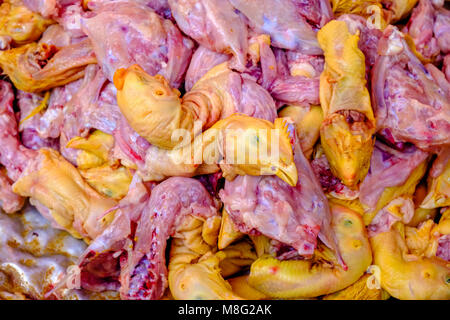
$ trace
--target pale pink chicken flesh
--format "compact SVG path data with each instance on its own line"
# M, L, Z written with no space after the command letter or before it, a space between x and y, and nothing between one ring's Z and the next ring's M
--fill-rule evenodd
M314 173L309 163L304 156L297 141L295 149L294 158L299 176L297 185L293 188L276 176L238 176L232 181L226 181L225 186L219 193L224 206L237 228L242 232L249 234L262 234L270 238L292 247L301 255L311 257L317 245L317 236L331 249L336 249L335 238L330 226L330 214L328 202Z
M173 87L179 87L183 78L192 54L193 42L181 34L180 30L172 22L161 17L152 10L144 5L133 2L109 2L97 7L92 17L81 19L82 31L86 33L93 44L95 53L104 74L112 82L115 71L120 68L126 68L137 63L148 73L152 75L160 74L164 76Z
M191 0L169 0L169 4L177 24L182 31L203 46L219 53L232 53L236 60L235 63L236 68L241 71L245 68L247 58L248 40L248 36L247 27L242 17L238 15L230 4L228 0L205 0L201 1Z
M404 142L410 142L423 149L430 150L450 144L450 93L446 91L446 86L439 86L439 82L446 77L438 77L440 71L436 69L437 73L430 73L413 53L412 53L401 34L395 27L389 26L385 31L379 43L378 52L380 54L376 61L372 74L372 103L377 120L377 128L391 143Z

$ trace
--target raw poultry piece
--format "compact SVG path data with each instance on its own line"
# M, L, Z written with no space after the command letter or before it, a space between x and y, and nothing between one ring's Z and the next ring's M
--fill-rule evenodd
M202 287L209 296L215 289L209 286L210 281L214 282L216 278L225 283L218 272L218 266L214 267L214 261L219 262L219 258L215 257L218 230L220 226L220 217L217 212L218 203L213 199L201 183L195 179L176 177L169 179L150 189L135 175L129 193L119 203L117 212L113 221L104 231L85 251L78 261L78 272L67 279L67 283L79 283L82 288L96 291L119 290L122 299L160 299L168 285L174 286L172 294L176 298L185 295L196 297ZM165 255L166 242L170 237L174 237L171 252L171 260L169 264L169 281ZM224 294L227 284L216 289L215 294L219 295ZM190 271L201 270L202 278L193 277ZM198 261L190 260L193 253L194 257L206 256Z
M111 215L105 216L103 214L115 205L115 201L100 195L83 180L76 168L53 149L42 148L38 151L25 148L20 141L12 105L14 97L10 84L2 81L0 89L0 130L1 134L0 155L0 163L6 168L9 178L14 182L13 192L25 197L31 197L31 203L35 205L42 214L57 226L65 229L77 237L83 237L87 240L95 238L106 226L111 221Z
M184 86L186 92L190 91L196 82L206 74L209 70L218 65L229 60L230 56L226 54L218 53L203 46L199 46L195 51L193 55L186 73L185 81Z
M221 224L218 237L218 241L217 245L219 249L223 249L227 247L234 242L243 238L245 234L240 231L232 221L230 216L225 208L223 208L222 213Z
M113 84L108 82L100 68L96 65L87 66L84 77L78 87L78 89L64 105L63 112L63 121L60 127L60 149L61 153L66 159L75 164L79 151L75 149L68 147L70 140L76 137L86 138L93 129L99 130L107 134L113 134L118 128L118 124L122 116L117 105L115 88Z
M345 14L341 16L336 20L345 21L349 30L352 34L359 34L358 48L363 52L365 57L366 75L366 79L369 80L370 78L370 71L375 63L378 56L378 44L379 40L383 34L380 28L375 27L371 25L369 21L360 16L353 14Z
M251 265L258 257L253 243L251 239L245 238L240 241L236 241L235 243L231 244L224 248L219 251L218 256L221 255L221 260L219 264L222 276L227 279L233 276L244 273L249 270ZM218 243L216 238L215 246Z
M335 15L339 16L348 14L361 16L363 19L367 19L374 28L383 29L385 28L391 19L392 13L387 10L383 8L381 1L377 0L331 0L332 5L332 9Z
M373 68L372 77L372 100L377 122L377 129L386 140L393 144L405 142L409 142L424 150L429 150L448 145L450 140L450 93L448 83L442 73L431 64L423 65L410 49L403 35L394 27L387 27L379 43L379 55Z
M211 50L221 53L232 53L236 60L234 65L237 70L243 71L246 67L247 61L248 37L247 26L243 18L237 14L231 5L228 0L206 0L202 1L188 0L169 0L169 4L174 18L182 31L203 46Z
M253 263L250 270L249 283L252 287L273 298L309 298L332 293L345 288L358 280L365 272L372 261L372 253L364 224L359 214L343 206L331 203L331 228L336 236L338 247L346 266L341 266L333 254L327 254L324 248L317 248L315 257L308 260L280 260L267 255L262 256Z
M97 61L91 46L91 41L86 40L60 48L40 42L39 43L33 42L11 50L0 51L0 66L14 84L17 89L29 92L40 92L69 83L83 77L85 67L90 64L95 64Z
M421 223L429 219L434 219L437 215L440 208L433 208L429 209L420 207L423 201L427 195L427 184L423 178L417 186L412 198L413 198L414 208L414 214L412 218L407 225L413 227L417 227Z
M328 295L324 296L322 300L387 300L390 296L387 292L374 284L371 286L367 284L372 284L372 277L375 276L366 273L357 281L344 289Z
M28 8L34 12L38 12L43 16L49 18L47 17L57 16L61 7L60 3L65 2L70 3L77 2L80 0L23 0L23 2Z
M0 207L4 212L10 214L19 211L23 206L26 200L12 191L12 181L8 177L4 168L0 167Z
M168 269L168 279L171 292L174 298L178 300L204 299L211 300L242 300L240 296L234 293L228 281L224 280L224 268L223 263L227 258L227 254L223 251L216 252L218 228L220 222L220 218L216 216L215 218L206 220L188 216L183 221L178 227L173 237L170 253L170 259Z
M271 41L269 36L265 34L260 34L250 33L248 41L248 54L246 57L246 64L242 74L246 78L253 80L267 90L269 90L272 83L275 79L277 75L277 61L271 47ZM229 54L215 52L203 46L199 46L192 58L185 79L185 90L190 91L195 83L211 69L216 66L228 60L230 68L236 69L235 62Z
M77 267L73 273L67 275L67 277L60 282L55 290L58 294L61 290L73 288L75 286L84 289L100 292L107 290L119 291L122 281L129 278L129 272L132 272L127 266L126 262L132 251L135 228L148 201L150 196L151 186L145 185L137 175L135 175L126 196L118 202L117 209L113 220L103 232L99 236L95 238L79 257L76 263Z
M20 110L20 119L18 128L21 133L22 142L25 147L35 150L42 147L49 147L59 149L59 139L64 121L64 107L72 97L79 89L82 82L82 78L66 85L41 93L31 93L22 91L18 91L17 96L17 104Z
M421 61L425 63L433 61L440 52L436 39L433 34L434 16L434 9L431 1L427 0L420 0L417 7L413 9L411 17L408 21L408 23L402 31L410 36L413 42L413 48L412 48Z
M0 164L5 167L9 179L13 182L17 180L25 168L28 162L28 159L34 155L34 151L27 149L21 144L17 126L17 123L13 108L14 94L11 84L8 82L0 80L0 160Z
M421 299L446 300L450 299L450 265L449 234L450 230L449 210L441 215L438 225L431 220L424 222L416 228L404 226L402 222L397 222L389 230L378 233L369 239L374 253L374 262L380 269L380 286L396 299Z
M375 235L381 232L385 232L390 230L393 225L397 222L401 222L406 225L411 221L414 216L414 203L411 196L407 195L403 195L395 198L380 210L377 213L373 219L368 226L368 230L369 236Z
M194 179L178 177L173 177L162 182L152 190L151 197L143 212L136 229L135 237L136 241L127 262L129 269L128 279L125 286L122 281L121 296L127 299L160 299L168 285L165 250L169 236L182 237L184 235L176 233L185 226L183 222L193 216L204 222L204 226L200 230L207 230L215 225L212 221L218 219L217 205L200 182ZM197 251L199 248L203 254L209 251L209 245L213 243L213 238L202 244L202 238L192 237L192 249L198 244ZM181 267L179 271L173 270L175 274L182 270L182 265L177 267L175 262L172 268L177 269Z
M136 2L146 6L152 9L157 13L167 19L170 19L172 15L169 5L168 0L83 0L83 5L89 9L94 11L100 6L106 3L119 2Z
M450 27L450 11L444 7L441 7L435 10L435 22L433 28L433 33L437 40L440 49L443 54L450 54L450 33L449 35Z
M332 15L330 5L328 1L312 1L316 5L309 7L300 1L292 0L285 1L275 0L263 0L259 1L243 0L230 0L230 3L246 17L249 21L250 26L258 32L270 35L273 45L280 48L300 51L305 54L321 54L322 52L317 42L315 29L309 24L307 19L315 16L319 16L316 27L320 27L330 20ZM306 13L304 17L303 13Z
M188 144L180 148L171 150L160 149L152 146L147 150L145 167L141 174L146 181L159 181L169 176L180 176L191 177L197 175L215 173L221 169L224 178L231 180L237 175L276 175L291 185L296 185L298 177L293 160L290 132L294 128L282 118L275 119L274 123L240 114L234 114L226 118L218 121L210 128L199 135L190 143L191 136L186 134Z
M86 138L78 137L71 139L67 145L68 148L73 148L81 151L77 157L77 167L81 175L90 186L104 196L118 200L122 199L129 191L129 187L132 181L132 173L130 169L124 166L118 161L112 157L112 150L115 142L114 137L99 130L96 130Z
M396 150L378 141L375 144L371 160L370 171L360 186L360 194L359 199L365 209L364 220L366 224L370 223L378 211L394 199L403 195L411 195L414 193L416 186L425 174L427 167L428 154L412 146L407 147L402 151Z
M346 201L358 201L357 199L359 196L359 189L351 189L342 183L342 181L333 174L331 170L330 165L324 152L320 144L317 144L313 154L313 158L311 162L311 166L322 187L323 190L327 197L332 197L334 200L339 199ZM351 209L361 212L358 210L354 207Z
M226 181L225 186L220 192L220 197L224 204L225 209L237 230L249 234L261 234L278 241L287 246L291 246L298 254L308 257L312 255L317 244L317 236L328 246L337 252L334 235L330 225L330 214L327 200L308 162L302 152L298 140L295 139L294 160L298 174L298 182L293 186L275 176L257 177L248 175L235 178L233 181Z
M145 170L145 160L147 151L151 146L149 142L138 134L129 124L125 117L121 116L116 128L113 133L114 139L114 146L112 153L113 158L120 160L123 165L132 169L136 169L140 171Z
M77 169L66 160L55 150L42 148L31 158L21 176L13 185L13 192L25 197L31 197L31 201L46 218L55 222L56 226L68 231L77 238L93 239L101 233L111 221L113 215L103 215L116 205L115 201L99 194L84 181Z
M249 285L248 280L249 276L247 275L240 275L242 276L238 276L231 278L227 279L227 280L230 284L232 287L233 292L237 294L241 297L247 300L265 300L269 299L269 297Z
M400 20L407 17L411 12L412 10L416 5L418 1L419 0L383 0L381 1L388 10L392 13L390 21L392 23L398 22Z
M0 6L0 38L7 37L12 46L18 46L38 40L48 26L54 23L52 20L43 18L39 13L34 13L24 6L20 0L6 0Z
M227 117L234 113L243 113L254 117L273 121L276 116L276 108L273 100L268 92L252 81L244 78L238 73L231 70L225 62L208 71L200 80L196 82L192 89L181 98L178 90L171 87L164 77L159 75L151 76L138 66L134 65L127 69L119 69L114 76L114 82L117 89L117 101L121 111L133 129L150 143L160 148L171 149L182 146L187 141L180 141L178 134L190 134L189 142L204 130L210 127L219 120Z
M325 66L320 78L320 100L324 115L324 120L321 127L321 143L330 165L332 173L350 188L355 188L364 178L368 171L374 142L373 135L375 131L375 120L371 105L369 92L366 87L365 68L365 59L363 53L358 48L359 37L350 33L345 21L331 21L318 32L318 37L320 45L324 51L325 59Z
M303 107L293 105L291 106L287 106L279 112L279 117L290 117L296 126L296 132L303 152L306 158L310 158L313 152L313 148L320 136L320 127L323 120L323 113L320 106L315 105Z
M22 134L21 139L24 146L33 150L37 150L43 147L47 147L55 149L59 149L59 141L57 138L49 137L43 137L44 134L41 135L39 131L42 124L47 125L40 121L46 110L50 96L50 91L45 92L44 94L30 93L22 91L18 91L17 98L17 104L20 110L20 115L19 130ZM57 123L57 119L53 118L54 119ZM43 131L47 131L45 128Z
M406 39L410 45L413 51L423 63L430 63L440 58L438 56L441 52L444 55L450 52L450 36L448 32L450 29L450 11L442 7L435 7L431 0L420 0L418 5L412 12L411 18L406 26L401 31L407 35Z
M144 5L134 2L108 2L101 5L93 12L93 16L81 19L82 31L86 33L92 42L95 53L105 75L111 82L117 69L130 67L131 65L138 64L150 75L161 74L175 89L180 86L192 54L193 42L182 35L178 28L169 20L164 19Z
M426 209L431 209L441 207L445 207L450 206L450 148L446 148L440 152L434 162L430 170L427 178L428 190L427 194L420 205L421 208Z
M297 51L283 50L275 48L273 52L276 64L274 70L275 74L272 77L268 90L277 102L280 108L283 104L304 106L319 104L319 95L320 75L323 70L324 62L323 56L319 54L312 55Z

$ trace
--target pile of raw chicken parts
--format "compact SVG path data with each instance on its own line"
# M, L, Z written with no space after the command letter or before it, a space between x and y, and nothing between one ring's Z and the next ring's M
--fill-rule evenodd
M390 299L450 299L450 10L443 0L226 0L0 0L0 299ZM276 160L236 163L230 160L237 151L256 155L271 138L259 132L275 132L280 155ZM189 133L184 144L173 138L180 129ZM213 146L217 149L198 163L195 158ZM228 132L239 129L243 136L228 136ZM237 149L224 147L231 141Z

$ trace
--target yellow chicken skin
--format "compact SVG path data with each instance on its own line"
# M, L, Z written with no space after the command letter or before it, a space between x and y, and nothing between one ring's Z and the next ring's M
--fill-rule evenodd
M279 113L279 117L290 117L294 122L296 126L296 130L300 143L303 152L306 158L310 158L313 152L314 146L319 138L320 136L320 127L323 120L323 113L321 107L312 105L312 106L303 107L297 106L288 106L282 109Z
M441 215L438 225L433 220L429 219L422 223L417 227L413 227L405 226L404 231L406 244L410 252L415 255L429 258L437 255L438 251L439 241L442 237L450 235L450 210L448 209Z
M293 159L293 152L288 131L290 126L283 118L276 119L274 123L264 120L240 114L234 114L229 117L218 121L210 128L194 139L193 143L179 149L169 150L160 149L155 147L148 149L146 157L146 170L144 180L161 180L169 176L181 176L190 177L200 174L207 174L219 171L219 165L225 178L233 180L236 175L276 175L294 187L298 179L298 174Z
M182 146L188 143L204 130L210 127L218 120L235 112L236 103L227 83L237 80L233 76L233 72L225 62L208 71L201 79L196 82L192 89L181 98L179 90L171 88L168 82L161 75L151 76L136 64L126 69L118 69L114 76L114 83L117 89L117 99L119 107L133 129L153 145L160 148L169 149ZM179 129L187 131L190 135L190 139L180 141L176 135Z
M383 8L381 1L377 0L331 0L332 5L332 9L335 15L339 16L343 14L356 14L366 18L370 19L373 25L379 29L383 29L387 26L392 14L388 11Z
M417 3L419 1L417 0L386 0L382 1L391 12L392 12L391 23L394 23L408 16Z
M220 218L214 216L212 221L203 221L192 216L187 216L182 223L177 229L172 241L170 253L170 260L168 268L168 275L169 287L174 298L178 300L238 300L242 299L232 291L230 284L222 277L219 265L220 261L226 258L226 253L216 253L217 238L220 225Z
M365 212L363 217L366 225L369 225L379 211L395 199L401 197L408 197L413 195L416 187L426 172L427 168L428 161L426 159L416 167L407 179L404 184L400 185L401 186L388 187L384 189L376 205L375 210L371 211Z
M97 61L89 40L83 40L81 42L67 46L61 49L56 48L54 45L33 42L11 50L0 51L0 67L13 83L16 88L28 92L40 92L72 82L84 76L84 68L89 64L95 64Z
M192 133L194 127L194 122L197 118L195 110L192 110L183 105L180 96L180 92L176 89L172 89L163 76L159 75L151 76L145 72L142 68L137 65L133 65L127 69L118 69L114 76L114 83L117 89L117 101L122 113L136 132L152 144L161 148L171 149L178 145L180 141L172 141L172 133L177 129L184 129Z
M133 176L131 170L123 166L114 166L107 164L85 170L79 170L80 174L89 185L98 192L107 197L117 200L124 198L128 192Z
M340 253L347 266L346 271L337 263L336 259L330 258L325 249L322 253L315 252L317 261L311 260L289 260L281 261L275 258L265 255L254 262L251 267L249 283L252 287L273 298L309 298L332 293L345 288L359 279L365 272L372 261L372 254L364 224L359 214L345 207L331 203L332 228L336 236Z
M113 208L117 204L115 200L107 198L99 194L88 185L80 175L76 168L61 156L57 151L50 149L42 148L34 159L32 159L21 176L13 185L13 191L18 194L27 197L31 197L31 202L40 206L48 208L48 218L56 222L57 225L71 233L75 238L83 238L88 241L93 239L101 233L112 219L112 213L105 215L106 212Z
M122 199L128 192L132 179L132 173L130 169L124 166L118 161L111 161L109 156L114 144L114 137L99 130L96 130L86 138L82 137L75 137L68 142L67 147L77 149L81 151L77 157L77 167L81 175L91 187L100 193L110 198L117 200Z
M269 299L269 297L255 289L249 285L248 280L249 276L248 275L244 275L228 279L228 281L232 287L232 290L241 297L247 300L262 300Z
M342 181L348 187L355 188L359 182L363 180L368 171L374 143L373 135L375 131L375 121L368 91L366 87L365 70L365 57L358 47L359 36L350 34L346 22L333 20L323 27L318 33L318 41L324 52L325 60L325 66L320 78L320 100L325 118L320 129L321 143L331 168L332 173Z
M245 235L236 228L224 207L222 213L221 225L218 238L218 248L221 250L225 248L234 242L240 239Z
M450 162L447 158L447 162L444 166L444 170L437 177L433 177L431 173L428 177L428 181L429 191L422 203L420 205L421 208L426 209L434 209L434 208L450 206Z
M438 226L430 219L417 228L405 227L401 222L397 222L389 231L380 233L370 238L371 245L374 253L374 263L381 269L380 278L381 287L396 299L408 300L419 299L446 300L450 299L450 262L436 257L437 241L437 236L450 234L450 221L448 216L442 216Z
M389 294L381 288L377 288L376 286L372 287L367 284L371 281L371 274L365 274L357 281L344 289L329 295L324 296L322 300L385 300L389 298Z
M43 18L42 16L37 13L31 11L19 0L6 0L0 6L0 36L10 37L13 46L19 46L38 40L48 26L54 23L52 20Z
M437 208L429 209L421 208L420 206L427 194L427 189L424 183L420 182L417 186L413 196L414 206L415 206L413 218L406 224L412 227L417 227L421 223L429 219L434 219L437 213Z
M219 266L221 270L221 273L224 278L227 278L236 274L250 267L251 264L257 259L257 255L251 242L247 239L231 245L224 249L220 251L219 250L220 254L225 254L225 258L220 262Z
M81 169L87 169L95 167L108 162L109 158L109 154L111 150L114 146L114 137L99 130L95 130L94 132L87 137L74 137L67 143L66 147L81 150L77 157L77 167Z

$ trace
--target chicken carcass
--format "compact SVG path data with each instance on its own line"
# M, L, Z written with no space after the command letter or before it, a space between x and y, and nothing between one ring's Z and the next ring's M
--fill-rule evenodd
M194 179L179 177L173 177L162 182L153 189L149 200L144 210L137 226L133 251L128 258L129 270L128 279L123 279L125 284L121 288L121 297L128 299L159 299L167 287L167 269L165 263L165 250L168 240L176 231L184 219L188 216L192 216L207 220L218 215L218 206L200 182Z
M6 174L6 170L0 167L0 208L6 213L13 213L19 211L23 206L25 202L24 198L16 194L12 190L12 182Z
M337 177L349 188L355 189L359 182L363 180L368 171L374 142L375 124L375 119L371 104L369 92L366 86L366 79L365 58L363 52L358 48L359 36L350 32L346 22L334 20L323 27L318 33L318 38L325 55L325 66L320 78L320 100L324 115L320 132L321 138L321 143L333 173Z
M378 141L375 144L371 160L369 173L361 184L359 200L366 207L366 213L364 219L366 224L370 223L376 213L394 199L400 196L414 193L415 187L425 173L427 162L428 154L412 146L408 146L402 151L396 150Z
M87 39L77 43L68 45L62 48L58 48L54 45L33 42L23 46L4 51L0 51L0 66L18 89L29 92L40 92L69 83L83 77L85 67L90 64L95 64L97 61L92 48L91 42Z
M151 76L138 66L134 65L126 70L119 68L114 77L114 82L118 91L117 97L120 109L132 128L149 142L159 148L170 149L180 145L180 141L172 136L180 129L184 129L191 134L189 142L204 130L212 126L216 121L227 117L234 113L242 113L247 115L272 121L276 116L275 104L269 93L253 81L244 78L238 73L231 70L226 63L222 63L207 72L181 100L179 91L170 87L169 83L161 75Z
M403 35L394 27L387 27L380 41L378 49L379 55L374 66L372 74L372 100L377 122L377 129L387 141L393 144L400 142L410 142L422 149L429 150L450 144L450 93L437 80L442 79L446 82L445 77L439 77L440 71L429 64L427 69L409 48Z
M86 33L93 44L94 50L103 72L109 80L113 81L114 74L118 68L127 68L137 63L148 73L152 75L160 74L166 78L173 87L179 87L192 55L193 42L182 35L178 28L169 20L164 19L149 8L136 2L113 2L100 5L94 12L92 17L81 18L82 31Z
M328 246L333 249L337 248L334 236L330 226L331 220L328 202L314 173L309 163L304 156L297 139L295 145L294 159L298 174L298 181L295 186L291 186L276 176L252 176L248 175L237 177L232 181L226 181L225 186L220 192L220 196L226 210L236 226L241 232L261 234L293 247L300 255L311 257L317 244L317 236Z
M315 28L308 23L307 19L316 16L318 12L315 10L308 10L307 4L300 1L260 0L262 1L240 0L230 0L231 4L245 16L249 21L250 26L258 32L270 35L273 45L280 48L293 50L297 50L305 54L321 54L321 50L316 39ZM318 21L320 26L329 21L332 15L330 5L328 1L316 1L318 4L319 11L325 18ZM306 18L302 15L305 11L309 12Z
M228 0L206 0L202 1L188 0L169 0L169 4L172 11L172 14L181 30L186 34L208 49L213 50L219 53L232 53L236 60L235 66L238 70L243 71L246 65L248 45L248 36L247 27L243 18L236 13Z

